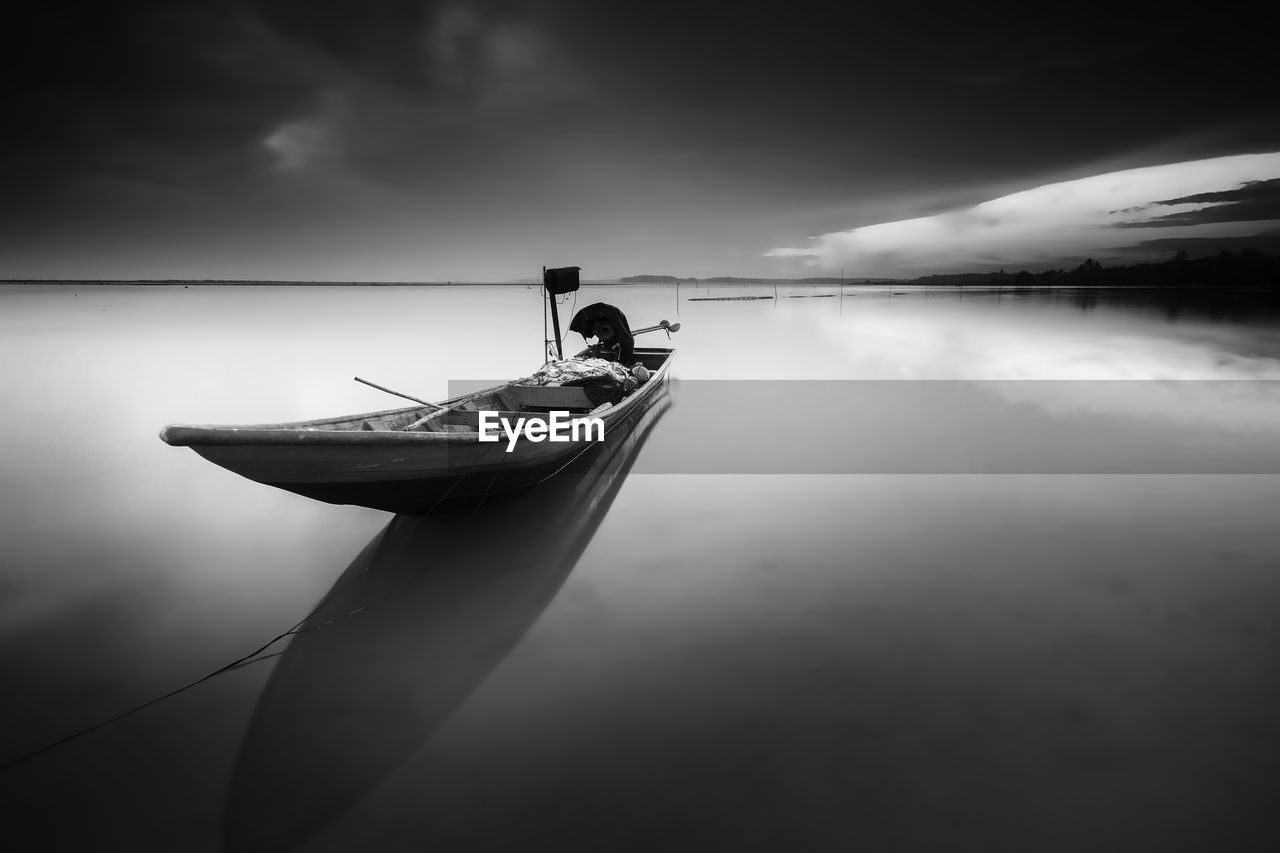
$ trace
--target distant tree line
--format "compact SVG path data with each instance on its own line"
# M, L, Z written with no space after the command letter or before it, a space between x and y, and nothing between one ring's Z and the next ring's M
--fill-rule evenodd
M1072 269L1051 269L1036 273L1028 271L938 274L912 279L909 284L1025 288L1064 286L1109 286L1142 285L1201 288L1223 286L1280 288L1280 257L1248 248L1238 251L1225 250L1215 255L1191 259L1182 249L1167 261L1114 266L1106 266L1091 257ZM891 279L819 277L789 279L722 276L701 278L646 274L619 278L619 284L646 283L744 284L850 284L888 283Z
M964 286L988 286L1022 288L1061 286L1108 286L1143 285L1204 288L1217 287L1280 287L1280 257L1269 255L1253 249L1245 249L1238 252L1226 250L1215 255L1191 259L1185 251L1179 251L1168 261L1117 266L1105 266L1091 257L1073 269L1053 269L1035 273L1024 270L1013 273L1006 272L932 275L913 280L918 284Z

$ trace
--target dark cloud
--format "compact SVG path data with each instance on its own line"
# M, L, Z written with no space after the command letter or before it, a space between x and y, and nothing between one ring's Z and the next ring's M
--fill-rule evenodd
M1280 178L1268 180L1251 181L1229 190L1201 193L1170 199L1153 201L1152 205L1204 204L1208 206L1193 210L1158 216L1143 220L1115 224L1119 228L1187 226L1214 223L1280 220Z
M1164 162L1280 147L1280 116L1266 28L1206 26L1195 18L1112 4L1101 17L1074 3L985 16L966 5L797 1L770 6L698 0L667 4L558 0L390 0L287 2L276 0L137 0L127 3L75 4L54 0L7 11L0 39L6 132L0 135L0 190L8 202L1 214L10 233L54 246L72 221L84 229L118 217L198 228L217 206L240 212L246 230L298 229L319 216L368 218L353 200L363 189L411 198L432 224L446 216L483 231L498 217L555 211L565 230L598 229L611 208L625 203L627 228L737 218L722 228L723 250L759 255L751 239L781 241L837 226L835 210L870 222L882 215L860 206L873 197L898 214L914 203L982 193L1104 163L1110 169L1149 164L1157 146Z
M287 3L214 0L208 3L146 2L92 6L38 5L22 13L6 32L7 126L21 130L0 135L0 192L11 202L0 215L14 229L89 227L91 218L170 219L176 196L202 195L211 203L239 203L247 220L263 214L257 208L263 193L314 198L321 184L341 174L406 188L430 184L435 197L466 192L463 185L492 169L505 153L544 137L528 113L549 100L560 66L540 54L535 32L500 4L446 3ZM210 214L183 202L181 215L199 221ZM293 217L301 221L318 214L314 204ZM291 185L279 185L279 172L287 172ZM278 208L267 226L280 224Z
M271 122L306 103L314 91L314 79L280 44L235 5L216 1L203 6L142 2L121 7L114 5L33 4L6 33L24 40L10 55L5 74L13 92L8 101L9 126L21 132L0 134L0 179L13 194L38 197L87 177L185 183L221 179L252 167L255 141ZM203 175L214 161L224 164Z
M619 130L650 122L716 156L729 174L771 173L784 182L855 181L865 162L939 178L961 169L997 170L1079 162L1216 119L1245 119L1274 105L1269 69L1247 27L1224 36L1173 16L1111 11L1104 19L1042 8L993 20L959 4L923 10L898 4L799 2L765 9L743 4L687 2L671 7L599 2L286 2L223 0L197 3L144 1L125 4L33 4L8 28L7 77L17 91L10 108L25 133L4 143L27 154L38 147L55 162L127 146L179 155L256 145L278 123L296 119L335 88L356 101L406 105L379 123L372 107L370 135L401 128L407 149L418 141L409 112L451 109L464 119L486 118L501 51L519 52L519 33L538 46L521 73L536 76L551 62L600 97L556 118ZM511 130L529 133L548 129L527 121ZM969 83L960 97L950 81Z
M1280 198L1280 179L1247 181L1235 189L1194 194L1173 199L1159 200L1153 203L1163 205L1173 205L1189 203L1225 203L1245 205L1273 202Z

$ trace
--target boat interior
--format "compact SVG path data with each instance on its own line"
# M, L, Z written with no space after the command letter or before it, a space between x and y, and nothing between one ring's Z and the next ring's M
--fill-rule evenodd
M478 432L480 411L495 412L511 420L525 414L544 414L554 411L564 411L577 416L600 413L616 404L593 402L582 387L574 385L522 385L516 382L442 402L440 408L423 406L329 421L308 423L306 429L341 431L365 431ZM671 349L635 348L633 360L653 373L659 370L671 356ZM590 354L585 351L578 356Z

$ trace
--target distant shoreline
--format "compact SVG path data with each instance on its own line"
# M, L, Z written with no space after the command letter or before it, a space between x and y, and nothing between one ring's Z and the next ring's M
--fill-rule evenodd
M44 279L0 279L0 285L81 286L152 286L156 287L191 286L333 287L468 287L483 286L524 287L539 286L539 281L471 282L374 282L352 281L273 281L251 280L178 280ZM626 287L677 284L689 286L766 286L780 285L812 287L839 286L838 280L830 282L795 279L735 279L731 281L714 281L710 280L670 282L659 280L585 280L580 283L584 286ZM912 284L914 280L868 279L843 282L846 287L873 285L895 285Z
M253 286L304 287L324 286L347 287L438 287L461 286L531 286L538 282L398 282L322 281L214 280L121 280L99 279L0 279L0 285L38 285L59 286L78 285L101 286Z
M510 287L531 288L537 283L512 282L379 282L253 281L249 280L214 281L40 280L0 280L0 286L67 287L87 286L92 288L133 287L165 288L184 287L273 287L322 288L362 287L381 288ZM1154 282L1112 283L1081 283L1023 284L1010 281L943 282L914 279L906 280L887 280L845 282L844 288L851 289L896 287L917 290L1082 290L1153 289L1170 290L1249 289L1274 290L1280 285L1265 283L1191 283L1183 284ZM690 286L727 288L746 287L775 287L780 284L801 288L820 288L841 286L787 281L760 280L725 283L681 283ZM597 286L626 288L665 285L665 282L582 282L582 286ZM731 297L736 299L775 298L769 297ZM801 298L785 295L777 298ZM690 297L691 301L700 301L699 297Z
M615 287L655 285L706 287L712 286L863 287L867 286L1037 289L1057 287L1167 287L1171 288L1252 287L1280 288L1280 258L1247 248L1239 252L1223 251L1216 255L1192 258L1181 250L1167 261L1107 267L1092 258L1071 269L1054 269L1033 273L1028 270L938 274L906 279L813 277L789 279L721 276L701 279L659 275L626 276L615 280L583 280L582 285ZM481 286L532 287L540 285L539 279L487 282L333 281L231 280L206 279L194 280L170 279L143 280L101 279L0 279L0 285L87 286L160 286L351 287L454 287Z

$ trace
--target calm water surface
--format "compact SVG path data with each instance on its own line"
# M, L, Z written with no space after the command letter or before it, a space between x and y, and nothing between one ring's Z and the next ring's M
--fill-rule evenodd
M1270 850L1279 833L1280 650L1280 318L1255 297L1203 306L1155 299L1148 291L1025 294L896 290L780 291L778 299L719 301L720 296L773 295L772 287L584 287L577 302L614 301L637 326L678 319L676 382L637 430L543 487L466 512L422 520L318 503L248 482L156 438L166 422L264 422L391 408L398 401L350 380L353 374L430 399L447 396L450 383L527 374L540 363L543 311L536 288L7 287L0 290L0 350L7 417L0 499L0 760L23 755L217 670L305 619L301 631L246 665L0 772L7 830L50 849L259 850L763 849Z

